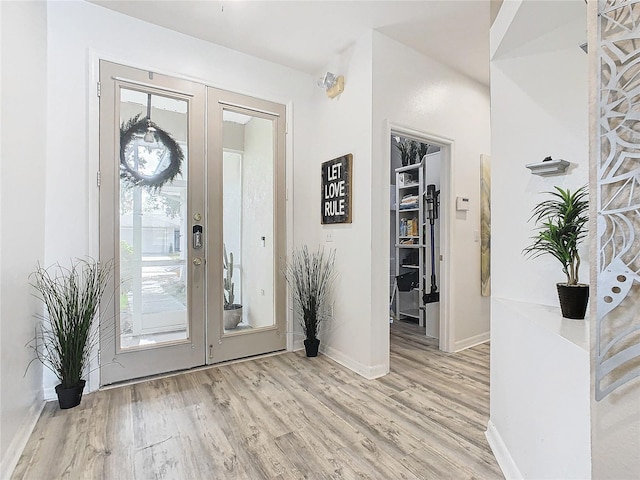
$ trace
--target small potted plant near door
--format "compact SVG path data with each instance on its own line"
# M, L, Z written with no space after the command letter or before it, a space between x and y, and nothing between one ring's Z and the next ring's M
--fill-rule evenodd
M306 245L293 250L291 259L286 268L285 276L293 294L294 306L294 311L302 328L305 338L304 343L307 357L317 357L320 341L318 337L321 323L328 318L328 310L332 284L336 278L335 265L335 253L334 249L327 255L322 248L310 254Z
M72 408L80 404L85 383L82 378L89 363L93 349L97 345L98 333L96 322L100 301L109 281L113 266L113 261L102 263L92 259L76 259L68 268L58 264L45 269L39 265L31 275L34 286L46 308L47 315L40 323L40 331L31 346L35 352L36 359L53 372L61 383L55 387L61 409Z
M530 220L534 220L537 225L537 233L531 237L532 243L524 249L524 254L532 258L548 254L557 259L562 265L562 270L567 278L566 283L558 283L557 288L563 317L573 319L584 319L589 295L589 285L579 283L579 276L580 258L578 249L587 234L588 212L588 191L586 185L572 193L556 186L554 192L546 192L552 197L541 202L535 206Z
M226 245L223 245L223 268L225 272L225 275L223 279L224 298L223 317L224 329L228 330L235 329L242 320L243 313L241 304L234 303L235 299L233 278L234 260L233 253L231 252L227 255Z

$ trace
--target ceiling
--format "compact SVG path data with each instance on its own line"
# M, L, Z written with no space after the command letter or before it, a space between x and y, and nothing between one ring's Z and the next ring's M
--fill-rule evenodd
M90 0L93 3L157 25L311 74L319 74L328 63L367 31L373 29L453 68L486 85L489 83L489 42L490 0L339 1L219 0L149 0Z

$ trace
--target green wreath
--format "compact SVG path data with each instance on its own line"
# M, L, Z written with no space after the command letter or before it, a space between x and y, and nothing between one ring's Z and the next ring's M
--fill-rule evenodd
M148 187L154 190L160 189L165 183L173 181L181 172L182 163L184 159L184 155L182 150L172 136L166 132L149 119L138 114L121 125L120 132L120 177L129 181L134 185ZM151 175L146 175L137 170L132 168L126 160L125 156L125 152L129 144L133 139L135 135L143 135L149 131L149 127L153 128L152 132L156 141L163 144L169 150L169 165L162 170Z

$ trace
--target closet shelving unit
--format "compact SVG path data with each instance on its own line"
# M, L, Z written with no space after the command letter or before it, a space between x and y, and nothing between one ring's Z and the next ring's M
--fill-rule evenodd
M420 326L424 326L425 318L425 312L422 293L424 288L425 276L425 259L424 255L425 237L425 217L424 204L425 182L424 159L419 163L410 165L396 169L396 191L395 250L395 277L412 272L417 272L417 285L409 291L396 291L395 300L395 318L408 317L417 319ZM408 203L407 200L415 196L415 202Z

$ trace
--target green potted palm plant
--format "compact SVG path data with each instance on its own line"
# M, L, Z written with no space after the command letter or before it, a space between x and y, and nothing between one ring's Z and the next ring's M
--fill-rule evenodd
M304 343L307 357L317 357L320 341L318 337L321 323L329 317L329 302L332 285L336 277L335 264L335 251L326 254L322 248L310 253L306 245L293 250L291 259L286 268L285 275L287 282L292 290L294 303L294 312L297 317L305 336Z
M40 323L40 330L32 346L37 360L54 373L60 382L55 388L61 409L72 408L80 404L85 382L82 378L89 363L93 348L97 345L98 337L96 322L100 301L108 284L113 266L113 261L103 263L90 259L79 259L71 262L71 266L67 268L59 264L46 268L39 266L31 275L33 284L46 308L47 318L43 317Z
M589 217L588 194L587 186L583 186L572 193L569 189L565 190L556 186L554 192L547 192L551 197L541 202L534 207L530 221L534 220L537 226L535 235L531 237L532 243L524 249L523 253L533 259L543 255L551 255L561 263L563 272L566 276L566 282L556 284L563 317L574 319L584 319L589 295L589 285L579 283L579 274L580 262L579 247L587 234L587 226Z
M225 330L235 329L242 320L243 313L241 304L235 304L235 285L233 281L234 258L232 251L227 255L226 246L223 243L223 268L225 272L225 275L223 279L223 294L224 298L223 315L223 321Z

